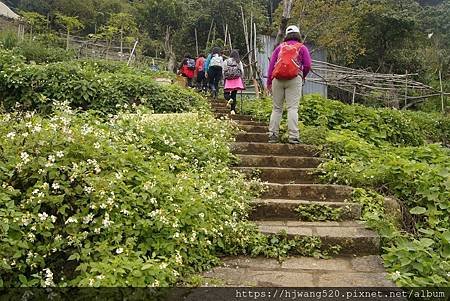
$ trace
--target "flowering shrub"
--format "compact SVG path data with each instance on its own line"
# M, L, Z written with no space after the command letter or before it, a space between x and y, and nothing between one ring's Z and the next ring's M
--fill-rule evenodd
M345 105L334 101L325 100L315 96L307 96L301 105L299 116L303 123L300 127L301 141L322 146L324 156L331 159L321 165L322 177L326 182L350 185L372 189L384 194L394 196L404 204L413 221L411 234L399 229L394 229L396 225L388 222L389 212L383 209L383 197L357 190L356 200L364 205L364 219L368 221L368 225L374 227L384 239L385 246L383 258L393 280L400 286L449 286L450 280L450 150L437 144L425 144L426 140L438 141L447 139L450 135L449 118L420 112L402 112ZM247 112L261 117L270 115L270 100L250 102L246 104Z
M31 113L11 113L0 115L0 286L165 286L177 282L184 274L207 269L218 261L217 255L241 252L254 233L251 227L243 223L248 207L246 201L254 196L253 183L245 180L226 166L232 159L228 146L234 131L229 123L214 120L211 115L185 114L154 115L141 108L135 113L121 113L101 123L91 112L74 114L67 106L59 107L50 119Z
M120 64L112 64L88 62L63 62L44 65L31 65L25 64L20 56L14 56L8 51L0 50L0 103L6 110L10 111L18 107L24 110L34 110L46 114L52 111L54 101L68 101L72 108L90 109L99 111L103 114L116 113L119 108L135 104L143 104L158 113L194 111L206 107L206 100L198 94L187 89L177 86L163 86L156 83L151 76Z

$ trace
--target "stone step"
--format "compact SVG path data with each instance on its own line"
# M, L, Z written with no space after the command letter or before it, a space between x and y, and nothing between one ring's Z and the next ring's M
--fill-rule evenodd
M319 166L325 160L321 158L311 157L285 156L261 155L248 155L238 154L239 161L238 166L241 167L274 167L297 168L315 168Z
M268 137L267 132L268 134L268 128L267 126L255 125L250 125L240 124L239 127L242 130L248 133L265 133L266 135L266 139L262 142L267 142Z
M286 184L290 183L301 184L315 183L318 181L318 177L312 173L317 170L313 168L289 168L267 167L236 167L234 169L245 174L249 177L259 178L261 181L266 182Z
M250 215L250 219L263 221L272 220L291 220L300 221L299 214L296 210L299 206L316 204L325 205L334 208L341 208L341 220L357 220L361 218L362 205L361 204L346 202L323 202L300 200L270 199L259 199L251 202L253 209Z
M249 115L232 115L228 113L229 114L221 113L215 113L215 117L218 118L226 118L234 120L241 120L252 121L253 119L253 117Z
M350 200L353 188L348 186L325 184L283 184L269 183L265 185L266 189L263 193L261 198L266 199L280 199L303 200L319 201L338 202L342 202L346 200Z
M291 156L314 157L319 154L319 150L313 146L301 144L296 145L276 143L277 144L267 143L240 142L238 143L234 143L230 146L234 154L261 155L270 155Z
M240 287L238 286L251 287L329 287L361 287L365 288L372 287L389 287L394 288L395 284L387 279L388 275L384 269L382 257L374 255L367 256L341 256L330 259L321 259L310 257L291 257L280 263L278 260L261 257L254 258L246 257L229 257L223 258L223 264L202 275L211 282L221 283L221 286ZM232 294L227 298L216 300L230 300L235 298L235 290L231 290ZM294 300L292 290L288 290L293 296L284 296L286 300ZM193 300L203 300L197 296ZM295 300L302 300L302 298L296 298Z
M250 120L252 121L244 120L236 120L236 123L239 125L245 125L258 126L262 126L266 128L267 130L268 126L267 123L258 121L256 121Z
M380 237L374 232L365 228L361 222L348 221L342 222L310 222L288 221L259 221L256 222L261 233L268 235L272 235L280 233L280 231L286 232L289 238L313 236L321 238L323 247L326 248L337 245L341 246L340 254L374 255L380 253Z
M238 133L236 137L236 142L259 142L261 143L268 142L269 137L267 133L252 133L247 132L243 133Z
M230 112L230 108L224 107L222 108L213 108L214 113L217 114L229 114Z

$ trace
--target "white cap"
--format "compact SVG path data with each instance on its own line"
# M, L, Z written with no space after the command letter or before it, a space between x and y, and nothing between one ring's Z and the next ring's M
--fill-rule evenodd
M294 25L290 25L292 26L288 26L286 30L286 35L290 33L300 33L300 31L298 27Z

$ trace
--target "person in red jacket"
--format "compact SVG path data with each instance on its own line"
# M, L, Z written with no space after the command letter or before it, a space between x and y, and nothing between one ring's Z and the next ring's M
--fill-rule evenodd
M195 65L196 65L195 61L190 54L186 54L184 59L183 60L179 69L178 74L180 74L187 79L187 85L188 87L192 87L193 83L193 79L195 74Z
M207 88L207 84L205 74L204 66L205 60L205 56L204 54L200 54L196 60L195 73L194 77L196 78L196 85L198 90L201 91L205 91L206 93Z

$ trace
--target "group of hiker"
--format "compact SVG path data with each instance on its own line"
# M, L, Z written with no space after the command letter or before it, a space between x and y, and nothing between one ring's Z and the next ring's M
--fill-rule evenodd
M272 94L273 107L269 125L269 143L275 143L279 142L279 131L283 108L283 103L286 101L289 144L300 144L298 125L298 111L299 101L302 95L302 87L310 70L312 62L308 48L303 43L299 28L294 25L287 27L284 41L276 47L271 56L267 77L267 91ZM236 114L237 92L245 89L244 80L244 66L237 50L231 50L228 58L224 59L221 48L215 46L208 56L201 54L195 59L187 53L180 67L179 73L187 79L187 85L206 92L210 91L213 98L217 100L219 89L219 84L222 78L224 79L224 96L230 109L230 114Z
M179 74L186 78L188 87L196 88L200 91L206 92L210 91L213 98L217 99L219 91L219 84L224 78L224 96L230 109L231 114L236 114L237 92L245 89L244 82L244 67L237 49L233 49L225 60L220 47L214 47L211 52L207 57L202 53L194 60L191 55L187 54L182 62L179 70Z

